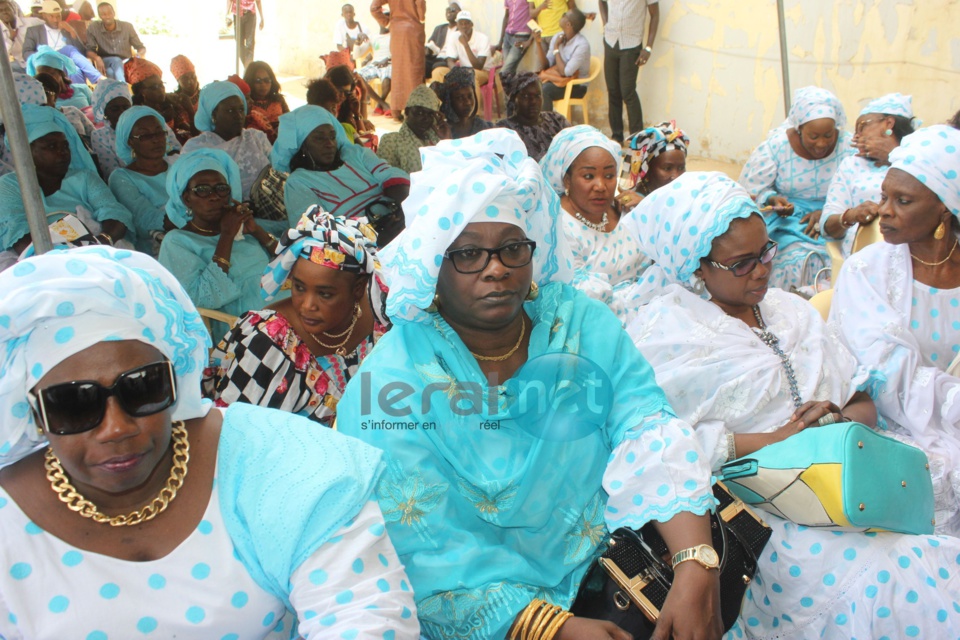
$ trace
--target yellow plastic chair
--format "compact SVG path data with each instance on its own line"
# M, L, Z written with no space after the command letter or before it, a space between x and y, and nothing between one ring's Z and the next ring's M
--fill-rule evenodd
M571 121L572 107L576 106L580 106L582 110L584 124L589 124L589 119L586 94L581 98L572 98L572 90L574 86L586 84L597 78L602 69L602 61L597 56L592 56L590 62L590 71L587 78L577 79L572 80L566 84L564 98L554 101L554 111L562 114Z
M883 240L883 236L880 230L879 225L880 220L878 215L869 225L860 225L857 230L852 248L852 254L860 250L869 245Z
M826 242L826 250L831 262L830 270L832 279L838 278L842 266L845 260L842 254L840 240L830 240Z
M232 328L238 317L227 313L207 308L198 307L197 309L207 330L210 335L214 346L216 345L223 336L214 336L212 332L211 321L220 321Z
M810 304L820 313L824 321L828 320L831 305L834 292L834 289L829 289L816 294L809 300Z

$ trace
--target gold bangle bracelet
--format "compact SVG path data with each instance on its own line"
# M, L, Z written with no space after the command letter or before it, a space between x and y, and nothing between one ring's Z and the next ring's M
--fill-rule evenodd
M556 636L560 629L567 620L573 616L573 614L567 611L561 611L561 612L544 631L538 640L551 640Z
M212 259L216 263L228 269L231 267L231 262L226 259L216 255L214 255Z
M102 231L99 235L103 237L107 240L108 244L113 245L114 243L112 236Z
M534 611L540 606L538 603L542 603L543 601L535 599L523 610L517 619L510 635L510 640L520 640L520 634L523 628Z
M536 636L535 629L539 627L542 622L551 618L552 607L546 601L542 601L540 607L534 616L529 621L524 630L523 640L535 640Z
M548 605L544 607L545 611L538 620L536 625L530 624L533 628L531 638L533 640L540 640L543 636L545 629L550 626L550 623L554 621L558 614L562 612L562 608L554 605Z

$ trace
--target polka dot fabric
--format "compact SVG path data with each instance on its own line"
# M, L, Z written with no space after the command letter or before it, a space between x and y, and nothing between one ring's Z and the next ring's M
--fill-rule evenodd
M173 638L289 639L293 615L287 615L283 603L259 587L236 556L221 517L216 489L199 525L176 549L164 558L148 562L130 562L75 548L35 526L5 491L0 488L0 536L5 541L0 552L0 638L70 638L93 640L129 639L142 637Z
M911 314L910 329L917 341L925 364L943 370L947 369L960 352L960 288L942 290L917 283L911 303Z
M890 93L870 101L861 111L859 116L863 116L869 114L881 114L899 116L911 119L914 117L912 106L912 96L898 93Z
M808 86L796 90L786 122L790 127L796 128L810 121L823 118L829 118L834 120L838 129L846 127L846 115L841 102L831 91L815 86Z
M204 415L207 409L200 396L200 380L211 341L189 297L173 276L145 254L102 246L91 246L65 251L61 250L24 260L0 274L0 449L0 465L14 462L42 444L25 392L56 365L68 357L104 340L136 340L151 344L172 361L177 376L178 399L174 407L174 419L188 419ZM41 282L44 295L36 295Z
M46 95L42 84L37 80L31 76L19 73L13 73L14 85L18 101L21 105L30 104L38 106L42 106L46 105ZM0 125L3 121L2 114L0 114Z
M892 169L898 169L909 173L937 195L954 216L960 216L960 146L960 131L948 125L935 125L915 132L903 138L900 146L891 151L889 157Z

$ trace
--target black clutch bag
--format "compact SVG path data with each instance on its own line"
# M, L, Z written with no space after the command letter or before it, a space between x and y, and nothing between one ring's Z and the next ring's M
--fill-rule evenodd
M651 636L674 578L668 548L652 523L648 523L638 531L627 528L616 529L611 536L607 549L588 571L570 611L578 616L611 621L632 634L635 640L644 640ZM750 508L728 491L722 483L718 482L712 487L719 504L711 517L712 545L720 557L720 604L724 631L730 630L739 615L744 594L757 569L757 559L771 535L771 530Z

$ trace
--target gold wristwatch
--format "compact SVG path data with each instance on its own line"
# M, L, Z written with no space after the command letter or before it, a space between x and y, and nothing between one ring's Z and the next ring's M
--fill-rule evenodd
M710 545L704 544L678 551L672 558L671 563L674 569L681 563L690 560L694 560L708 570L715 569L719 569L719 557L716 551Z

